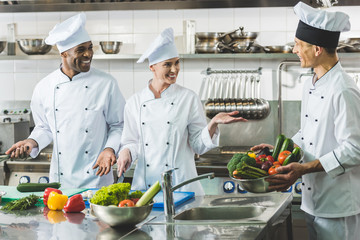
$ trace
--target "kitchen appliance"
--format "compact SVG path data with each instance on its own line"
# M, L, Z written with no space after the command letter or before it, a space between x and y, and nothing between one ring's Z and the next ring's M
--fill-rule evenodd
M0 117L0 153L2 154L8 149L16 142L25 139L29 136L30 133L29 120L15 119L12 117L5 116L7 117Z

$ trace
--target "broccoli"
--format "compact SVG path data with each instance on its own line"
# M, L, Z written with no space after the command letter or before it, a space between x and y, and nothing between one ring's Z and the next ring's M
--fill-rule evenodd
M245 163L250 166L256 167L256 160L253 158L247 155L244 155L241 159L239 163L236 166L236 168L237 170L241 168L243 162L244 163Z
M128 199L132 199L141 198L141 197L143 194L144 193L139 190L137 190L133 192L128 195Z
M118 205L119 202L127 198L129 192L131 187L130 183L117 183L107 186L105 186L98 190L90 200L91 203L105 206L112 205Z
M245 154L240 153L236 153L236 155L235 153L229 162L228 161L227 168L228 170L230 175L232 175L233 171L235 170L237 165L240 161L244 155Z

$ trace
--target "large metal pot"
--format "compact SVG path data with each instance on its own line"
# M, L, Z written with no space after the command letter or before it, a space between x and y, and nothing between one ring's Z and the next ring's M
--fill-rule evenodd
M218 42L220 39L220 37L224 34L221 32L199 32L195 34L196 37L198 41L214 41Z
M258 32L244 32L244 28L243 27L239 27L239 29L236 29L232 31L225 33L220 36L222 42L226 44L229 44L236 41L246 40L250 40L254 41L257 37L258 36Z
M279 45L277 46L265 46L264 49L266 53L292 53L292 49L293 49L291 46L287 45Z
M263 47L251 40L243 40L241 41L237 41L230 44L230 48L231 47L233 52L236 53L260 53L265 52Z
M345 40L344 43L340 44L346 52L360 52L360 38L349 38ZM342 47L338 47L339 50Z

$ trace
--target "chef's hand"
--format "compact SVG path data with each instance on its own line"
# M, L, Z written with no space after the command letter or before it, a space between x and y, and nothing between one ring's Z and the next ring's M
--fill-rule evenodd
M248 120L241 117L232 117L240 112L236 111L234 111L229 113L225 112L221 112L214 116L211 120L208 125L208 128L211 138L215 132L218 125L219 124L228 124L236 122L247 122Z
M262 150L263 148L268 147L269 149L273 149L274 147L274 146L269 144L261 143L261 144L253 146L253 147L249 149L254 152L258 152Z
M10 156L10 158L24 158L29 156L33 148L39 147L36 141L32 139L29 138L18 142L12 145L13 146L4 153Z
M111 168L116 162L116 158L114 150L111 148L105 148L100 154L93 168L94 169L98 168L96 175L102 176L107 174L110 172Z
M269 190L271 191L275 190L276 191L284 191L286 190L297 181L298 178L302 176L305 172L304 165L296 162L289 164L285 166L281 166L276 168L277 173L280 173L266 179L270 183L269 185Z
M117 161L118 170L117 168L118 176L118 177L122 177L121 176L130 166L132 161L131 154L130 150L128 148L124 148L124 149L120 151L118 160Z

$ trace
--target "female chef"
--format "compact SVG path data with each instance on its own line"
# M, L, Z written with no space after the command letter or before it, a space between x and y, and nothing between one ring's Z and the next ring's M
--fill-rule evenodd
M169 28L163 31L140 58L138 64L148 59L150 69L153 73L153 77L148 83L147 87L134 95L127 101L124 112L124 128L121 143L122 147L118 160L118 172L119 176L128 169L133 161L138 159L135 170L132 185L132 189L146 189L161 179L161 173L172 168L178 168L173 174L173 185L197 176L194 158L194 153L202 154L219 145L218 144L219 131L217 126L220 122L224 124L248 120L232 117L239 112L219 113L207 124L200 99L196 93L177 84L176 80L180 69L180 60L174 43L173 30ZM201 184L197 181L181 188L182 191L191 191L200 196L204 194Z

